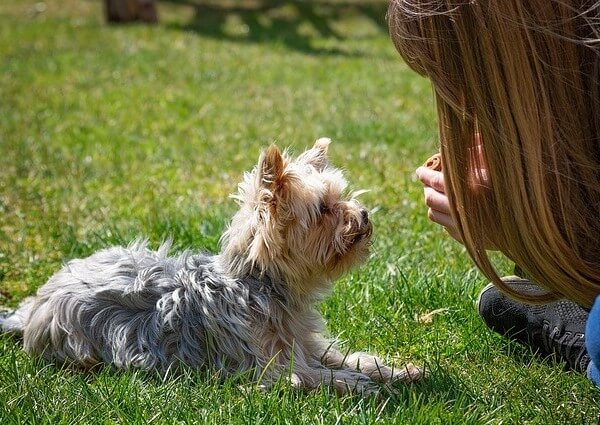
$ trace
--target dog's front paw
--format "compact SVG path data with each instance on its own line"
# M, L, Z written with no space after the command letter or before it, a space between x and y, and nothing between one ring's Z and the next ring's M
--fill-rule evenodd
M395 382L404 383L413 383L421 381L425 376L425 372L424 368L416 366L411 363L408 363L397 369L395 369L390 383L397 383Z
M337 393L341 395L350 394L355 394L364 397L380 397L380 386L377 384L367 376L357 372L345 370L339 370L334 372L331 383Z

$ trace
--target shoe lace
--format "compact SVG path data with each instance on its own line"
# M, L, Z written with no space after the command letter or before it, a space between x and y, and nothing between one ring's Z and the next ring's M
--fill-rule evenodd
M549 355L554 354L557 359L565 361L571 368L585 370L589 361L584 341L585 336L583 333L567 331L563 332L556 326L552 327L548 322L544 321L543 326L542 339L545 351Z

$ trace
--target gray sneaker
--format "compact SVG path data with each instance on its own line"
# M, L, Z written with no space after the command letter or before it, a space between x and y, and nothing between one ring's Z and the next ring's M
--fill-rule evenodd
M565 362L567 368L582 372L585 372L590 361L585 345L585 327L588 315L588 311L576 304L565 299L542 305L534 305L524 304L512 299L505 295L492 284L488 284L481 292L477 303L479 312L487 326L494 331L531 348L543 357L553 357L558 361ZM534 284L529 280L515 276L503 277L503 281L522 292L532 294L542 293L546 290Z

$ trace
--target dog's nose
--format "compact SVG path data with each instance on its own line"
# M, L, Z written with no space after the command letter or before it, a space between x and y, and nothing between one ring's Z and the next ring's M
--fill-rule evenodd
M369 223L369 219L368 212L366 209L362 209L361 212L362 224L365 225Z

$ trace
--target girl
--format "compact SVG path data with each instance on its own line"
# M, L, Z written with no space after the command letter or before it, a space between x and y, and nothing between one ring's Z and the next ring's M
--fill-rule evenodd
M494 285L483 290L478 308L489 326L544 352L554 352L575 368L587 367L590 377L599 385L600 377L596 365L600 365L600 301L593 303L600 292L600 0L392 0L389 9L390 33L396 47L409 66L432 81L437 106L443 165L443 173L420 168L417 173L424 186L430 219L443 226L464 245L475 263ZM489 247L500 250L524 271L527 279L499 277L488 256ZM586 343L592 362L588 365L583 335L587 319ZM535 307L531 303L547 305Z

